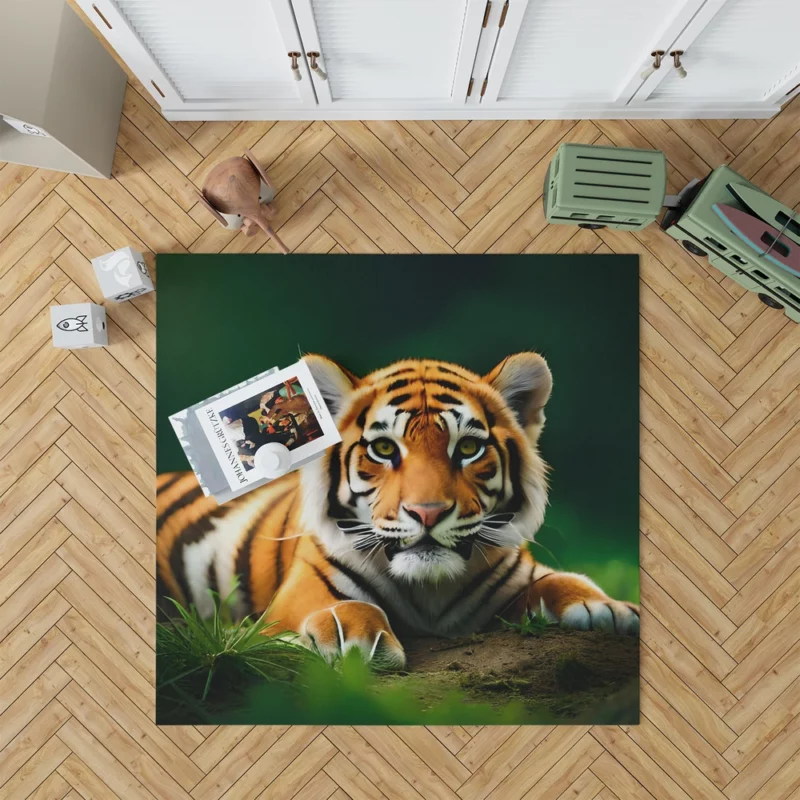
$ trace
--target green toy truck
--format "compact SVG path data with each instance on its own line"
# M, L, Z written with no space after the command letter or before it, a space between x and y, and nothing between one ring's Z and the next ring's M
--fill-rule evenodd
M746 185L760 192L760 189L727 166L721 166L714 170L702 181L680 195L678 207L667 209L660 226L667 234L681 242L685 249L697 256L708 256L709 262L730 278L746 288L757 293L762 302L771 307L785 310L786 315L795 322L800 322L800 276L775 265L755 252L729 228L712 208L714 204L724 204L745 210L734 195L727 188L728 184Z
M639 230L656 221L663 207L667 181L666 160L663 152L657 151L562 143L548 168L544 189L544 206L548 222L558 224L575 224L584 228L597 228L608 227L625 230Z
M562 143L548 168L544 183L543 200L547 222L554 224L570 224L592 229L609 228L637 231L655 222L665 205L667 209L660 223L661 228L695 256L708 257L710 263L730 278L757 295L768 306L783 310L790 319L800 323L800 274L790 268L781 267L769 250L800 247L800 221L792 211L773 201L771 205L782 209L777 221L761 216L777 229L765 225L775 238L766 253L760 253L732 229L720 215L720 209L734 209L751 213L729 187L748 187L759 194L750 197L769 196L726 165L717 168L701 181L693 180L678 196L666 196L666 158L661 151Z

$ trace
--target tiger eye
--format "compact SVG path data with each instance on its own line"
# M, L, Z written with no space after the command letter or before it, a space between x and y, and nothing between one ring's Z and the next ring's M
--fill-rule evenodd
M397 445L391 440L387 438L380 438L372 442L371 446L376 454L381 457L386 458L393 456L397 449Z
M459 455L466 457L473 457L478 451L480 446L477 440L473 438L463 438L458 445Z

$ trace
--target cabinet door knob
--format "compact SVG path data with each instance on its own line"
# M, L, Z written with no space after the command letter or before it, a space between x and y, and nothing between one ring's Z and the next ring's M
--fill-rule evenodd
M317 59L321 57L320 53L315 51L311 51L306 54L310 61L310 69L323 81L327 81L327 73L317 64Z
M687 71L683 66L681 62L681 57L685 52L681 50L670 51L670 54L673 58L673 62L679 78L683 79L687 77Z
M654 60L652 65L641 73L640 76L642 80L646 80L653 73L660 68L663 56L665 55L665 51L657 50L650 53Z
M293 80L298 81L302 80L302 76L299 67L298 59L303 55L299 52L291 51L288 54L291 60L291 67Z

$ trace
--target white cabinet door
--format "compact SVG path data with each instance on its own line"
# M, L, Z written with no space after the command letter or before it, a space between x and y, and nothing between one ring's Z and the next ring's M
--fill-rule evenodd
M528 108L561 112L584 108L612 108L626 103L642 83L640 74L652 60L650 53L675 38L702 4L702 0L533 0L509 0L509 8L489 67L481 106L493 106L499 109Z
M300 59L301 81L294 80L289 52L300 52L301 47L289 0L76 0L81 7L165 110L195 111L232 109L301 108L316 105L316 100L304 59Z
M800 78L800 0L708 0L698 16L669 46L670 51L684 50L680 58L687 77L681 78L670 62L637 92L632 104L691 106L701 107L712 103L733 104L780 103L797 88Z
M367 110L416 109L424 117L426 107L437 108L464 104L487 0L291 0L305 55L319 52L318 63L327 76L326 81L316 72L312 77L321 112L359 108Z

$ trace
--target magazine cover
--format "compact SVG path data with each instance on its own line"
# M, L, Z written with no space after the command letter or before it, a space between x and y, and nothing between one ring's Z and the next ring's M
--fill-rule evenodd
M636 256L294 256L159 256L157 414L157 719L160 724L327 725L637 724L639 716L639 347L638 264ZM294 289L292 303L247 296L232 335L229 315L219 313L219 287L222 274L230 287L277 286ZM286 446L299 467L274 481L258 478L258 449L276 442ZM183 445L206 441L202 470L194 471ZM184 429L176 438L168 421L182 410ZM202 486L211 474L225 501ZM272 363L291 366L263 374Z
M224 474L231 490L240 490L264 479L258 465L257 450L268 443L278 443L287 448L291 455L291 463L287 470L295 469L342 440L306 364L302 360L287 368L270 374L229 393L224 393L212 401L196 407L194 411L217 462Z

